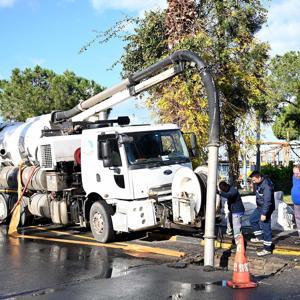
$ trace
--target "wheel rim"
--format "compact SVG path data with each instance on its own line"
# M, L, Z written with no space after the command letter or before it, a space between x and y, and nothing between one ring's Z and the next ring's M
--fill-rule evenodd
M95 231L99 234L101 234L104 230L104 221L102 216L101 213L97 212L93 215L93 223Z

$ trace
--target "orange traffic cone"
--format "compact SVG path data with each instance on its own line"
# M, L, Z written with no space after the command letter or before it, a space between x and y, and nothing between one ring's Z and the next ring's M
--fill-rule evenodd
M235 258L234 265L234 269L232 281L228 281L227 284L229 287L236 288L250 288L257 287L257 283L251 281L250 277L249 266L246 255L245 254L244 239L242 233L237 244L237 248Z

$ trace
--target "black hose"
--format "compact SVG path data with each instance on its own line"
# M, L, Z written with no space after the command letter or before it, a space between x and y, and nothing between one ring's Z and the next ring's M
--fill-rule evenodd
M209 116L209 145L214 145L218 146L220 138L220 112L218 95L216 89L213 79L204 62L198 55L193 52L186 50L180 50L175 52L168 57L159 62L156 63L141 71L139 71L130 76L130 82L135 84L148 77L152 75L158 71L172 64L186 61L195 63L199 72L205 88L207 93L208 100Z
M80 113L81 111L78 106L75 106L75 107L69 110L65 111L57 111L52 114L52 121L55 122L63 121L67 120L72 117Z

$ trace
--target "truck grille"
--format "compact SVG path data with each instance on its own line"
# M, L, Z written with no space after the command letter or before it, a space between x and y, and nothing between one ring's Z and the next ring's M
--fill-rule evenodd
M171 193L171 184L165 184L163 185L152 187L149 189L149 193L152 194L156 194L160 195L169 194Z
M49 144L45 145L41 145L41 151L42 167L45 168L52 168L52 160L51 145Z
M148 196L151 198L156 199L156 201L161 202L170 201L172 198L172 191L171 184L163 184L165 185L155 186L151 187L148 192Z

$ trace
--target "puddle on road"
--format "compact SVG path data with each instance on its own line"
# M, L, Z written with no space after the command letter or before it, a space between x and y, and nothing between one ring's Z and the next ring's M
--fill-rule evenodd
M199 284L192 284L191 286L193 290L198 291L204 291L208 293L209 293L215 290L215 286L227 287L226 284L227 283L226 280L222 280L224 281L208 282L207 282Z
M219 298L239 300L247 300L251 299L251 296L255 289L234 289L227 287L227 280L222 280L220 281L210 282L198 283L194 284L188 283L184 283L176 282L176 287L178 290L178 292L171 295L167 298L172 300L183 299L190 299L195 297L199 293L209 294L216 295L216 299ZM226 295L225 295L224 291L226 288ZM230 296L229 298L225 296Z

